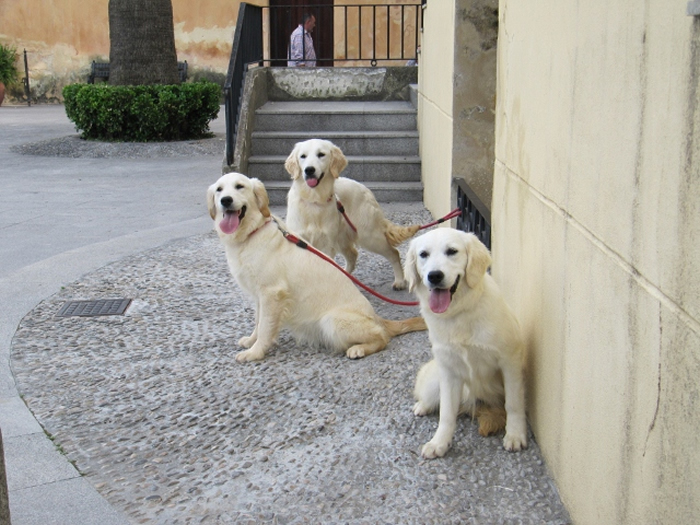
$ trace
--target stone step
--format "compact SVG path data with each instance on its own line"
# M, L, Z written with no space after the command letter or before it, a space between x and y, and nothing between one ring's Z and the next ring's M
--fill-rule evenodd
M379 183L384 182L388 183L397 182L421 182L421 162L419 156L347 156L348 165L341 175L364 183L375 182ZM248 161L248 175L265 181L284 181L289 180L289 175L283 166L288 155L265 155L263 156L251 156Z
M417 127L417 113L415 108L410 102L400 101L378 102L351 102L303 101L287 102L271 101L256 110L254 130L261 131L299 130L314 132L371 131L415 131Z
M252 136L252 156L269 155L288 155L293 149L296 143L315 138L328 139L341 149L346 156L376 156L380 155L391 156L418 156L419 148L419 135L417 131L355 131L339 132L327 131L320 134L314 131L253 131Z
M364 183L373 193L378 202L382 203L399 202L421 202L423 198L423 190L422 183L418 182L369 182ZM286 200L287 194L291 185L291 181L264 181L270 201L270 205L277 206L282 205L286 205Z

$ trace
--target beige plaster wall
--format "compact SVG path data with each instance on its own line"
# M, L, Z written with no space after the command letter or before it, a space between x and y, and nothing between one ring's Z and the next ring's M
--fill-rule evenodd
M60 92L63 86L72 82L85 81L91 60L109 60L109 44L108 0L95 0L88 2L77 0L58 0L52 3L39 0L1 0L0 5L0 42L16 45L21 54L26 47L30 72L30 81L36 98L42 101L57 101L61 99ZM224 74L228 65L240 0L202 0L195 2L187 0L172 0L176 46L179 61L187 60L191 70L198 68ZM267 0L252 3L259 5L267 5ZM23 61L19 65L23 76Z
M592 0L585 2L552 0L500 1L496 159L492 207L494 274L519 317L528 341L528 417L575 524L700 523L700 336L700 249L697 242L700 220L700 20L685 15L685 3L655 0L634 4Z
M416 24L420 22L421 6L415 4L415 0L385 0L381 2L389 7L368 7L380 3L374 0L336 0L335 5L340 7L334 10L334 54L336 59L366 59L364 60L350 60L337 64L342 67L352 67L356 66L367 67L369 59L376 58L378 66L396 66L404 64L391 60L381 60L388 57L393 59L414 55L418 38ZM341 6L352 6L346 8Z
M420 137L419 141L424 187L424 203L434 216L439 217L450 211L452 166L453 122L453 87L454 65L455 11L453 1L430 2L424 13L424 29L421 42L421 53L419 59L419 76L418 113Z

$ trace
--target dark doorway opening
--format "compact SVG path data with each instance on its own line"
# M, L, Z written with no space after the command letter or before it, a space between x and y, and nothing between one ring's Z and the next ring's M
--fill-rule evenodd
M272 66L283 67L287 65L287 56L290 36L293 31L301 22L303 14L307 12L314 15L316 19L316 24L312 33L317 59L317 66L326 67L333 65L333 0L316 0L312 2L301 0L270 0L270 57Z

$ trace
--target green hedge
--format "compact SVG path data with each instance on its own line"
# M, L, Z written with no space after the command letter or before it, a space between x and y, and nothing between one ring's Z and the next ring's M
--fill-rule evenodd
M221 87L209 81L174 85L112 86L105 84L74 84L66 86L63 90L65 108L68 118L73 122L83 138L110 141L149 142L194 139L211 135L207 124L217 116L220 107Z

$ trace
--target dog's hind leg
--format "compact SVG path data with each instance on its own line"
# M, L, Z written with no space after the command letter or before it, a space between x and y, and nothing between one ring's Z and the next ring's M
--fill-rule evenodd
M525 390L523 374L519 361L512 363L503 363L502 368L505 390L506 430L506 434L503 441L503 445L506 450L513 451L518 451L527 447L527 424L525 410Z
M404 275L401 261L399 253L395 248L392 248L390 254L386 254L385 256L391 264L394 274L394 282L392 286L394 290L402 290L406 288L407 284Z
M382 350L386 347L387 343L380 340L376 340L371 342L366 343L356 344L350 347L346 352L346 356L351 359L357 359L368 356L374 353L378 352Z
M418 416L422 416L430 414L436 411L439 406L440 387L436 360L433 359L422 366L417 375L414 390L414 396L416 402L413 408L414 415Z
M342 248L341 253L345 260L345 271L351 274L355 270L356 263L358 256L358 250L353 246Z
M276 342L281 326L286 306L285 304L286 292L282 290L266 290L264 294L258 299L258 307L256 313L257 320L256 327L251 338L256 335L256 340L250 349L241 352L236 355L237 362L245 362L259 360L263 359L267 350Z
M407 284L404 275L400 255L397 249L387 244L386 244L375 252L384 257L390 262L394 273L394 281L392 285L394 290L402 290L406 288Z
M355 359L361 358L383 350L388 344L390 337L385 329L372 317L350 312L328 314L323 320L321 324L326 340L330 341L335 348L344 349L348 358Z

